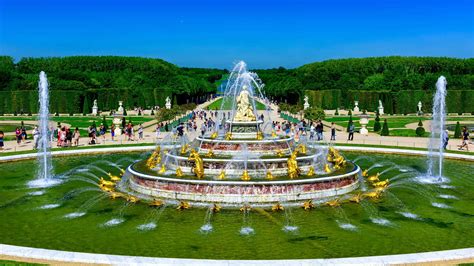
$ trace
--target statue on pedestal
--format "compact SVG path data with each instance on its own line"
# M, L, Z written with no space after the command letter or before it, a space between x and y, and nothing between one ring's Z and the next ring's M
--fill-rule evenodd
M98 110L97 99L95 99L93 103L92 111L92 115L97 116L98 114Z
M253 107L250 103L250 98L248 90L246 85L243 85L240 94L236 97L237 107L236 114L234 118L235 121L256 121L256 118L253 111Z
M307 95L305 95L304 100L304 106L303 104L304 110L305 110L309 108L310 106L310 104L308 102L309 99Z
M420 100L417 105L418 110L417 113L418 115L422 115L423 114L422 109L422 104Z
M122 115L124 114L123 101L119 101L119 106L117 112L117 114Z
M355 106L353 110L354 114L358 114L360 111L359 107L358 106L359 101L358 103L358 101L354 101L354 104Z
M171 109L171 100L169 96L168 96L165 101L166 101L165 105L166 109Z
M379 115L383 115L384 113L384 108L382 104L382 102L383 101L379 100L379 106L378 107Z

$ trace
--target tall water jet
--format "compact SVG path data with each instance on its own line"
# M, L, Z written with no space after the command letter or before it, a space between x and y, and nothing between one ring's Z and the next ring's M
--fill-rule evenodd
M437 81L436 86L437 89L433 99L432 115L431 128L431 134L429 142L428 159L429 157L428 166L428 177L435 178L436 181L442 181L443 159L443 139L445 127L446 107L445 105L446 89L447 82L445 76L440 76Z
M51 154L50 150L51 146L49 140L49 134L53 134L49 130L49 86L48 82L47 77L44 71L41 71L39 77L39 83L38 87L39 91L39 103L38 124L38 128L40 133L38 143L38 162L37 179L32 181L27 184L31 187L47 187L55 185L61 181L52 177L52 171Z

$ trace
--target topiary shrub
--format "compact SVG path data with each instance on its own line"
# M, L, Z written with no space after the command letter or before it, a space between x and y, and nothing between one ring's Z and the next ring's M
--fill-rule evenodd
M379 132L381 130L381 126L380 121L379 113L380 112L376 111L376 117L374 123L374 132Z
M423 126L422 120L420 118L418 125L418 127L417 127L415 132L417 136L422 137L424 136L426 131L425 130Z
M388 126L387 119L384 119L384 123L382 129L380 133L381 136L389 136L389 130Z
M308 119L313 121L318 120L322 120L325 118L325 114L323 109L315 107L311 107L304 110L304 115L305 119Z
M339 116L339 112L337 107L334 115Z
M461 138L461 127L459 122L459 120L456 124L454 135L454 138Z
M351 124L353 124L352 116L350 113L350 116L346 130L348 133L349 131L349 127L350 129Z
M155 115L154 110L152 108L151 113L150 115L153 116Z

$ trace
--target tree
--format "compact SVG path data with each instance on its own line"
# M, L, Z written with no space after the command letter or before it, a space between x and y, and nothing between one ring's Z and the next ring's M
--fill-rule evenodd
M384 121L382 129L380 133L381 136L389 136L389 129L387 121L387 119L384 119Z
M374 123L374 132L379 132L381 128L379 113L380 112L376 111L376 117Z
M321 108L314 107L310 107L305 110L304 111L304 115L305 119L308 119L314 121L319 120L323 120L325 117L324 109L323 111Z
M125 106L124 108L123 111L124 109L123 114L125 116L127 116L127 112Z
M456 124L454 135L454 138L461 138L461 127L459 122L459 120Z
M424 136L426 131L425 130L423 126L422 120L420 118L418 125L417 129L416 127L416 132L415 132L417 136L422 137Z
M106 121L106 116L103 116L102 124L104 127L106 132L108 130L107 119Z
M352 114L350 114L350 115L346 131L349 132L349 129L350 127L353 123Z
M83 112L82 112L85 117L89 112L89 108L90 109L87 97L84 98L83 108Z

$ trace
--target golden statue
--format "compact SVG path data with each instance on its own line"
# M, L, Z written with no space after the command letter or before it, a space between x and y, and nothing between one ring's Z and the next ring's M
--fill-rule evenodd
M246 181L252 180L251 179L250 175L249 175L247 170L244 170L242 176L241 175L241 180Z
M377 182L379 181L380 173L376 173L378 174L370 176L367 178L368 181L373 182Z
M110 173L107 173L107 174L112 181L116 182L121 181L121 178L118 176L116 176Z
M225 140L232 140L232 133L231 132L227 132L225 135Z
M128 195L126 199L128 202L133 203L137 203L139 200L140 199L136 197L131 195Z
M146 164L149 169L152 169L156 167L161 161L160 147L159 145L148 159L147 158ZM122 175L124 173L123 171ZM121 170L122 172L122 169Z
M213 149L209 149L205 156L208 158L214 157L215 154L214 153L212 150Z
M299 144L296 149L300 154L306 154L307 150L306 145L302 144Z
M360 203L361 199L362 201L363 195L360 193L357 194L353 196L349 199L350 202L359 203Z
M368 177L368 169L367 169L362 172L362 177Z
M111 199L116 199L122 197L126 196L125 195L119 192L117 192L111 191L109 195Z
M182 155L186 154L189 147L189 144L184 144L181 148L180 154L181 153Z
M251 210L251 206L247 204L245 205L243 205L240 209L241 212L247 212Z
M284 207L279 203L276 204L272 206L272 211L283 211L284 209Z
M270 171L267 171L266 175L266 179L270 180L274 179L274 177Z
M149 203L149 206L154 207L159 207L163 205L165 203L162 200L156 199Z
M304 202L302 208L305 210L309 210L314 208L314 203L313 205L312 200L308 200Z
M370 198L374 198L376 199L380 197L381 193L381 191L375 190L376 191L371 191L363 193L362 196L365 197Z
M279 149L277 150L276 151L276 155L279 157L283 157L284 155L284 154L283 150Z
M324 170L326 173L330 173L331 172L331 168L330 168L329 164L325 164L324 169Z
M236 97L237 107L236 113L234 117L235 122L236 121L256 121L256 118L253 111L253 107L250 103L250 95L247 89L247 85L243 85L240 94Z
M373 183L372 185L377 188L385 188L389 185L389 181L387 178L386 180Z
M176 176L178 177L182 177L183 175L183 173L180 167L179 166L176 170Z
M204 177L204 173L203 160L200 156L198 152L196 150L192 149L190 152L190 156L189 156L188 160L194 162L194 167L192 168L192 172L200 179L202 179Z
M216 139L218 136L218 132L213 132L210 137L212 139Z
M339 199L340 198L336 198L336 199L326 202L325 205L327 205L331 207L337 207L341 205L341 203Z
M263 140L264 139L263 132L259 131L258 131L256 135L256 139L259 140Z
M314 167L312 166L311 165L307 174L307 176L314 176L315 174Z
M276 130L272 130L271 137L273 138L277 138L278 136L275 131Z
M105 180L103 177L100 177L99 184L101 186L111 186L111 187L115 186L115 183L114 182Z
M166 168L164 164L163 163L159 171L157 172L160 174L164 174L166 172Z
M218 176L218 179L222 180L226 178L226 175L225 170L222 170Z
M190 204L189 203L185 201L181 201L177 207L178 211L179 210L189 209L190 208Z
M297 151L294 151L290 156L287 161L288 169L288 176L292 179L297 178L300 174L301 171L300 170L298 167L296 158L297 156Z
M212 204L214 205L210 208L212 212L216 213L220 211L221 210L221 206L218 204Z

